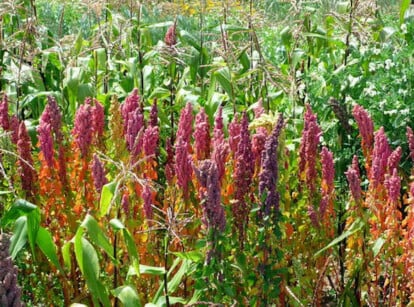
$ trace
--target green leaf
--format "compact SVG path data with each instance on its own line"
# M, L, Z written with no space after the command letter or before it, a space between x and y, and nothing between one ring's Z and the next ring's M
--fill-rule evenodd
M315 255L316 256L320 255L321 253L337 244L346 238L360 230L364 225L364 221L359 218L354 221L354 222L349 228L348 230L344 232L338 237L332 241L326 246L317 252Z
M16 259L15 258L19 251L23 248L27 241L27 217L25 216L20 216L16 221L13 231L13 236L11 237L10 252L12 259Z
M152 28L169 27L171 26L175 23L171 21L165 21L167 22L163 22L151 24L145 27L148 28Z
M168 283L168 289L169 293L174 293L178 288L184 276L187 275L188 272L190 267L191 261L192 260L183 260L179 270L175 273L173 277Z
M1 220L1 226L4 227L8 225L10 223L14 221L21 216L31 212L36 209L37 209L37 206L25 200L21 199L17 199L12 206L5 214Z
M193 47L199 51L200 51L201 48L198 42L198 39L197 39L188 32L184 30L181 30L180 33L180 38L183 43L191 45Z
M110 224L114 230L120 230L125 229L125 227L122 222L118 219L111 219L110 222Z
M71 261L71 255L70 250L71 242L65 242L65 243L62 247L62 254L65 267L70 271L71 269L72 264Z
M372 248L374 257L376 257L381 249L383 245L386 241L383 237L379 237L375 242Z
M116 260L113 257L113 248L109 240L105 235L102 230L99 226L97 222L92 216L88 214L85 218L80 227L83 227L87 232L92 242L103 249L112 259L112 260Z
M110 207L111 202L114 195L117 187L117 183L116 181L112 181L112 182L105 184L102 189L100 201L100 207L99 216L101 217L109 213Z
M91 292L93 297L98 298L101 303L105 306L109 306L111 305L106 288L103 285L99 280L100 269L99 268L99 261L97 253L95 249L91 243L87 239L83 237L83 230L79 231L80 227L75 236L75 254L77 262L82 273L84 277L88 287Z
M197 263L200 262L204 261L204 257L202 253L198 251L194 250L195 251L181 252L172 252L172 254L182 259L190 260Z
M114 290L113 289L113 294L118 298L119 298L125 307L140 307L141 303L138 295L135 289L128 285L127 286L123 286L119 287Z
M400 24L404 23L404 17L406 12L410 5L411 1L412 0L403 0L401 1L400 12Z
M220 69L216 71L215 71L214 75L217 79L220 85L229 96L231 99L232 100L234 99L233 90L232 86L231 75L230 71L228 67L224 67Z
M27 220L28 238L29 244L31 248L33 256L34 258L35 256L35 248L37 237L38 232L40 225L40 213L39 209L35 209L37 210L34 210L28 214L27 215Z
M58 259L56 248L55 244L54 244L52 236L48 230L42 227L40 227L37 234L36 242L38 246L43 253L55 266L57 268L62 272L63 272L63 270Z
M135 242L128 230L128 229L124 228L122 232L123 232L123 236L127 247L127 249L129 256L131 259L135 268L138 268L139 262L139 255L136 246Z
M157 267L144 265L140 264L139 266L140 274L158 275L163 275L165 274L165 270L164 267Z

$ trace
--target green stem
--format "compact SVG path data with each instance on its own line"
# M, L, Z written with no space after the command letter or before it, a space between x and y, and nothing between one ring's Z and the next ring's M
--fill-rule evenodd
M166 306L169 307L170 307L170 304L168 290L168 252L169 238L168 229L165 236L164 245L164 268L165 272L163 276L164 282L164 289L166 302Z

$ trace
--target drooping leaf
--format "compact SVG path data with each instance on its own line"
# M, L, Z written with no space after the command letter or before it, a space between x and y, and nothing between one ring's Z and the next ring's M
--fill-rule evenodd
M27 217L25 216L21 216L16 220L13 231L13 236L11 237L10 252L12 259L14 259L20 250L23 248L27 241Z
M14 221L19 217L22 215L29 213L38 208L37 207L37 206L25 200L21 199L17 199L12 206L4 215L1 219L1 227L5 227L10 223Z
M411 1L412 0L403 0L401 1L400 10L400 24L404 23L404 17L406 12L410 5Z
M202 262L204 259L204 257L202 253L198 251L194 250L193 251L183 252L172 252L174 255L182 259L185 259L190 260L197 263L198 262Z
M58 259L56 248L55 244L54 244L52 236L48 230L42 227L40 227L37 234L36 243L37 245L46 257L52 262L54 266L60 270L62 272L64 271L63 270Z
M102 284L99 279L100 272L98 255L95 249L91 243L83 236L83 231L79 231L80 227L75 236L74 245L75 243L75 254L77 262L82 273L85 279L86 283L88 287L91 292L94 299L99 299L103 306L111 306L110 302L106 288Z
M357 218L351 225L348 230L344 232L338 237L332 241L326 246L320 250L316 253L315 254L316 257L326 250L334 246L351 235L362 229L364 225L364 221L359 218Z
M103 249L112 260L116 260L113 257L113 248L107 237L99 226L97 221L90 215L88 214L80 226L84 228L88 234L92 242Z
M124 286L122 286L117 288L113 291L114 295L122 302L125 307L140 307L141 303L138 295L135 289L128 285Z
M379 237L375 242L372 248L374 257L376 257L379 253L382 247L386 241L383 237Z
M33 257L35 257L35 248L37 237L38 232L40 225L40 213L39 209L36 209L27 214L27 222L28 238L29 244L31 248Z
M100 207L99 216L101 217L105 215L109 212L111 202L116 190L117 184L115 180L104 185L102 189L100 200Z

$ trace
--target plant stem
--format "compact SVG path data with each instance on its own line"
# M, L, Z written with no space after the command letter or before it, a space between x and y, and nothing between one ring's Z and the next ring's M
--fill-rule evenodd
M139 3L138 8L138 12L137 27L138 25L137 33L137 37L138 43L137 41L138 47L137 45L138 51L138 59L139 63L140 83L140 89L141 99L143 99L144 95L144 84L143 65L143 55L141 43L141 32L140 28L141 22L142 9L142 5L143 4Z
M347 59L350 53L350 38L352 33L353 21L353 15L355 8L357 4L357 0L350 0L350 8L349 17L348 32L346 38L346 43L345 41L346 47L344 57L344 64L346 67L347 63Z
M170 306L168 290L168 253L169 237L168 230L167 230L164 243L164 268L165 272L163 277L164 279L164 289L166 301L166 306L168 307Z
M200 60L199 60L201 83L201 92L204 93L204 75L202 70L202 66L204 63L204 54L203 50L204 46L204 20L205 4L205 0L200 0L201 11L200 12Z

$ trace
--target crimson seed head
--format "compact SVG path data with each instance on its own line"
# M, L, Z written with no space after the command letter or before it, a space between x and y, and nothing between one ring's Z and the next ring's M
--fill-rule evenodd
M207 115L206 114L204 108L201 108L200 112L197 114L196 119L195 130L194 134L196 155L198 160L202 160L208 158L210 154L210 127Z
M165 36L165 38L164 40L166 45L170 47L172 47L176 45L177 44L176 33L176 23L173 24L173 25L169 27Z
M217 166L213 160L206 160L200 161L198 168L193 165L194 172L200 184L203 188L201 192L203 211L203 222L207 227L207 228L221 231L225 231L226 221L225 214L223 206L221 204L221 197L219 177Z
M353 160L352 165L345 173L346 176L350 187L351 194L353 198L355 201L359 201L361 198L362 193L361 186L360 173L358 165L358 160L356 156L354 156Z
M52 132L55 134L56 139L60 142L63 136L62 135L61 131L62 119L61 121L62 117L60 110L56 101L54 97L50 96L48 96L48 102L43 113L42 114L40 121L40 123L45 122L51 125Z
M14 306L19 307L24 305L21 301L21 288L17 284L17 275L18 271L16 266L13 265L12 259L9 253L10 241L10 236L2 232L0 235L0 306Z
M306 104L306 111L304 117L304 128L302 132L302 140L300 146L300 158L299 167L300 173L305 173L305 181L309 189L314 193L315 187L315 179L317 175L316 167L316 163L318 152L318 146L320 137L322 133L317 123L317 116L313 113L309 104Z
M53 145L52 132L51 125L43 121L41 121L37 130L38 132L38 136L41 150L48 166L53 168L53 158L54 154Z
M99 138L103 136L104 129L105 123L105 119L104 108L100 102L96 100L94 100L94 105L92 109L93 127L94 132L96 133Z
M138 89L134 89L132 93L127 97L126 97L125 101L121 106L121 112L124 124L124 133L126 133L128 125L128 123L135 112L139 107L140 96L138 94Z
M237 114L236 113L232 121L229 125L228 127L229 137L229 141L230 151L234 153L238 152L237 151L240 139L241 124L239 122Z
M395 168L394 167L392 175L385 179L385 180L384 184L387 189L388 195L389 200L395 204L398 200L400 195L401 183L401 179L398 175L397 169Z
M141 135L139 134L141 130L144 126L144 116L138 108L128 114L129 118L127 124L127 128L125 136L127 146L130 151L134 156L138 155L141 149L143 140Z
M246 197L251 191L250 187L252 182L254 171L254 160L251 143L250 134L248 128L248 122L247 115L244 111L241 123L240 139L237 152L236 151L235 158L236 164L233 179L234 177L235 191L235 201L232 206L232 211L239 233L239 238L241 246L243 246L248 220L249 211L250 211L249 205L246 201Z
M192 131L193 117L193 110L192 105L191 103L187 103L185 107L181 112L176 136L177 140L180 136L185 142L189 143L191 138Z
M87 103L80 106L77 111L75 117L75 121L73 131L75 137L75 141L77 145L81 152L82 156L87 156L92 139L93 128L92 121L93 123L91 105Z
M10 120L8 112L8 99L5 93L2 100L0 103L0 125L5 131L9 130L10 124Z
M393 170L398 168L399 163L402 155L402 148L399 146L392 152L388 158L387 163L388 171L391 175L393 171Z
M357 123L362 141L361 141L364 154L367 157L371 151L373 146L374 140L374 127L373 122L367 111L359 105L355 105L352 112L355 119Z
M227 156L229 151L229 147L228 143L224 140L224 130L223 132L224 127L222 113L222 107L219 107L217 114L215 118L215 124L213 133L212 146L213 150L212 157L216 164L218 169L220 181L223 177L225 173L225 165Z
M413 130L409 127L407 125L407 131L406 133L408 141L409 146L410 154L411 159L414 161L414 135Z
M36 181L36 174L33 168L34 163L33 162L31 151L31 140L29 136L24 122L22 121L20 124L19 129L17 145L17 149L19 156L19 165L20 173L22 184L22 188L26 191L27 195L31 197L35 195L35 190L34 186Z
M335 171L334 167L333 154L324 146L322 149L321 155L322 173L322 180L325 182L326 186L326 194L330 194L333 190L334 186L334 181Z
M143 137L143 146L144 152L146 156L150 156L155 155L158 144L159 136L159 131L158 126L149 126L145 129Z
M101 193L103 187L108 181L105 174L105 170L99 158L95 153L93 157L92 170L92 175L94 183L94 185L98 193Z
M375 188L379 184L383 183L384 179L384 176L386 172L387 168L388 159L391 153L391 150L386 137L383 126L375 133L374 142L373 156L372 160L371 177L370 175Z
M152 199L152 192L150 186L147 184L145 184L143 190L142 195L143 201L144 199L144 204L143 208L145 217L149 220L153 218Z
M188 152L188 143L180 136L177 140L175 148L175 170L177 175L178 183L179 187L182 188L184 197L186 199L188 198L189 186L190 181L191 183L192 169L192 165L191 156Z
M262 169L259 176L259 192L261 196L266 196L262 202L262 209L261 209L263 217L268 216L272 213L277 214L279 210L279 193L277 192L278 172L279 167L278 164L277 154L279 143L279 137L283 127L284 121L282 115L279 115L278 121L271 134L267 139L262 154Z
M16 115L13 115L10 120L10 121L11 141L15 144L17 144L18 140L19 128L19 121Z
M124 211L125 214L128 215L129 215L130 208L129 195L126 191L122 196L121 202L121 206Z

